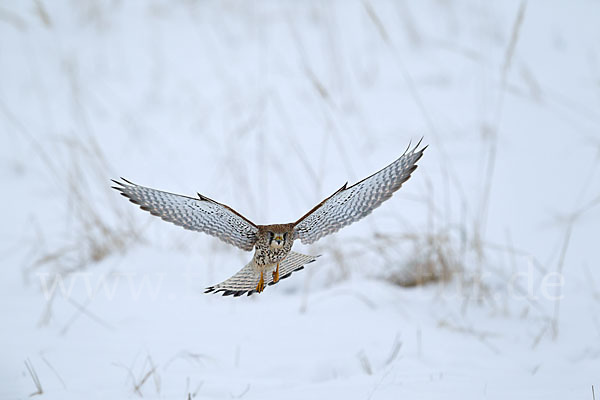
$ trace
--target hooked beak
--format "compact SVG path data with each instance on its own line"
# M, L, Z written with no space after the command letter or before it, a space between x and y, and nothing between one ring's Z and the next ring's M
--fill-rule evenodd
M279 246L283 240L284 239L280 236L277 236L273 239Z

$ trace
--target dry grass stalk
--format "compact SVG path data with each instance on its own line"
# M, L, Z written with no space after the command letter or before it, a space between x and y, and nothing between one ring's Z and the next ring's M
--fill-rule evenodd
M40 395L44 393L41 383L37 374L32 364L28 358L25 362L26 367L31 377L36 389L36 391L30 394L29 397L34 397L32 396Z

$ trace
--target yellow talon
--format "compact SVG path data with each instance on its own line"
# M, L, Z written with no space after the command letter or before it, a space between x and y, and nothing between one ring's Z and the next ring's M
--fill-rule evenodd
M263 273L261 270L260 278L259 282L256 288L256 291L259 293L263 291L265 287Z
M278 263L275 271L272 272L273 282L273 284L277 283L279 280L279 263Z

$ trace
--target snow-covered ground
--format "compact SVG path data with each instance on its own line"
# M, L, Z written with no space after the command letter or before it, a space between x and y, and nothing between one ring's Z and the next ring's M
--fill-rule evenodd
M7 1L0 4L0 174L2 181L0 312L0 398L27 398L41 387L41 397L50 399L113 398L374 399L593 398L592 385L600 391L600 171L600 3L592 1L498 2L465 1L199 2L39 1ZM230 205L257 223L292 222L347 181L353 183L391 162L421 136L429 147L412 178L395 196L367 218L312 246L294 245L299 252L323 255L316 262L258 296L236 298L202 294L203 288L223 280L241 268L251 256L206 235L185 231L142 212L109 188L111 178L124 177L144 185L188 195L198 192ZM453 273L451 279L412 288L397 286L391 277L416 265L447 266Z

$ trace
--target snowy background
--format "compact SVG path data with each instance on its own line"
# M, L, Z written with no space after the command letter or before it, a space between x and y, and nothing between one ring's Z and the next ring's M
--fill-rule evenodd
M0 398L98 399L117 398L370 399L593 398L592 385L600 391L600 87L600 4L596 1L334 1L330 2L62 1L1 1L0 6L0 173L2 179L0 313ZM203 288L223 280L241 268L252 256L206 235L185 231L140 211L109 188L111 178L124 177L146 186L189 195L198 192L230 205L257 223L292 222L347 181L353 183L388 164L422 137L429 146L414 175L395 196L367 218L311 246L294 245L299 252L322 255L317 262L258 296L235 298L203 294Z

